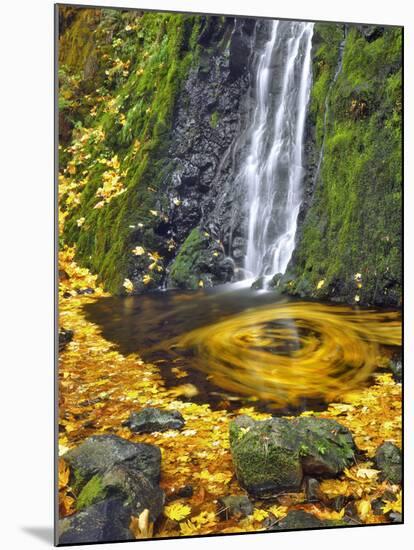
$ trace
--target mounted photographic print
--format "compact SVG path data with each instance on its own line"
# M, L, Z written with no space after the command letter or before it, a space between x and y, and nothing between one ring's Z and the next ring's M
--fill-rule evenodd
M403 523L402 512L402 27L94 7L56 5L56 73L57 313L58 335L56 377L56 543L62 545L248 533L314 529Z

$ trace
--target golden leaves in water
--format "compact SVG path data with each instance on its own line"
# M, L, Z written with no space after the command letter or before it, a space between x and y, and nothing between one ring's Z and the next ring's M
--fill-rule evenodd
M277 406L297 405L301 399L323 399L329 402L348 391L360 388L362 384L375 370L380 353L378 345L401 345L401 320L398 312L381 312L370 310L355 310L350 307L304 302L283 302L240 313L220 322L196 329L180 337L176 343L180 347L194 350L194 365L207 373L217 385L239 394L250 395L274 402Z

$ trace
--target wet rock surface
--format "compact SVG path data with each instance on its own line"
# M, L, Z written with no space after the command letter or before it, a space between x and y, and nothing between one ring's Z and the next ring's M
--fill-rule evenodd
M176 410L164 410L152 407L147 407L138 412L132 412L128 420L124 422L124 425L129 427L133 432L142 433L160 432L172 429L176 429L178 430L184 427L185 423L184 419L180 412Z
M159 448L153 445L141 443L133 443L114 435L97 435L86 439L80 446L70 450L63 457L70 467L74 478L75 485L82 485L91 479L95 474L102 474L111 468L121 463L126 463L141 473L154 484L159 481L161 464L161 454Z
M353 462L355 447L351 433L343 426L332 420L317 418L298 418L291 420L275 418L258 422L247 416L243 415L236 418L230 425L230 445L236 473L240 483L251 495L266 497L285 491L299 491L304 475L326 477L336 476Z
M375 461L378 468L381 472L381 477L393 484L400 484L402 480L402 454L400 449L395 445L392 442L386 441L376 450Z
M131 510L129 506L124 504L123 500L116 497L112 497L97 503L84 509L67 518L60 520L59 525L59 544L69 544L92 543L133 540L134 536L129 529Z
M233 516L238 517L245 517L253 513L254 507L252 503L248 497L244 495L236 496L230 495L219 499L218 505L218 510L221 517L226 520Z
M295 510L288 513L285 517L268 529L274 531L289 530L312 529L316 529L326 527L334 527L346 524L342 521L322 520L311 514L300 510Z
M69 329L65 329L63 327L59 329L59 336L58 340L59 346L59 352L62 352L66 347L72 340L74 335L73 331Z

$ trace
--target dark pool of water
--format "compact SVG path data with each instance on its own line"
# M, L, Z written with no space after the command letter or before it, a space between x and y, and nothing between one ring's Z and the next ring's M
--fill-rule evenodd
M156 363L168 387L190 383L198 389L198 395L190 397L192 401L207 402L214 407L228 407L252 404L251 398L257 400L254 405L263 410L275 410L275 405L262 396L266 382L262 384L262 394L255 395L254 383L250 396L248 390L239 392L229 389L228 385L213 382L209 374L209 369L213 363L194 346L185 347L175 345L180 338L203 327L213 327L213 332L206 331L206 338L215 338L215 327L224 321L252 315L267 306L299 303L294 300L282 298L274 292L257 291L246 288L231 287L196 291L159 291L137 296L102 298L93 303L84 306L86 317L99 326L104 337L114 343L121 354L139 353L143 360ZM325 345L327 337L319 325L314 336L312 326L304 325L297 319L285 318L268 323L267 330L290 330L291 337L285 341L280 341L272 348L272 342L260 344L268 354L277 353L279 357L292 356L290 364L293 377L295 366L295 350L300 350L306 337L311 343L314 339L315 354L321 345ZM276 407L282 413L291 412L308 408L316 409L325 407L324 399L303 396L296 404ZM184 378L177 378L173 371L173 367L178 367L189 374ZM237 371L228 370L224 360L222 365L213 367L238 376ZM341 315L353 315L361 308L348 308L349 312ZM325 305L329 312L334 311L335 305ZM239 361L244 352L242 347L237 355ZM315 327L317 323L318 314L315 310ZM254 340L249 346L254 349ZM312 308L312 301L306 307Z

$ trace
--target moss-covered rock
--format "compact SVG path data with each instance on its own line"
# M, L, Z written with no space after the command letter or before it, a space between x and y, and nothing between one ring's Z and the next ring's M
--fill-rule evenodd
M102 475L98 474L90 479L83 487L78 496L76 502L76 506L77 510L80 510L98 502L106 498L106 488L102 482Z
M237 476L241 484L250 493L257 496L267 496L286 490L299 490L302 483L303 475L335 476L352 463L355 448L352 436L346 428L332 420L317 418L298 418L291 420L280 418L274 418L263 421L255 421L247 416L239 416L230 425L230 446Z

